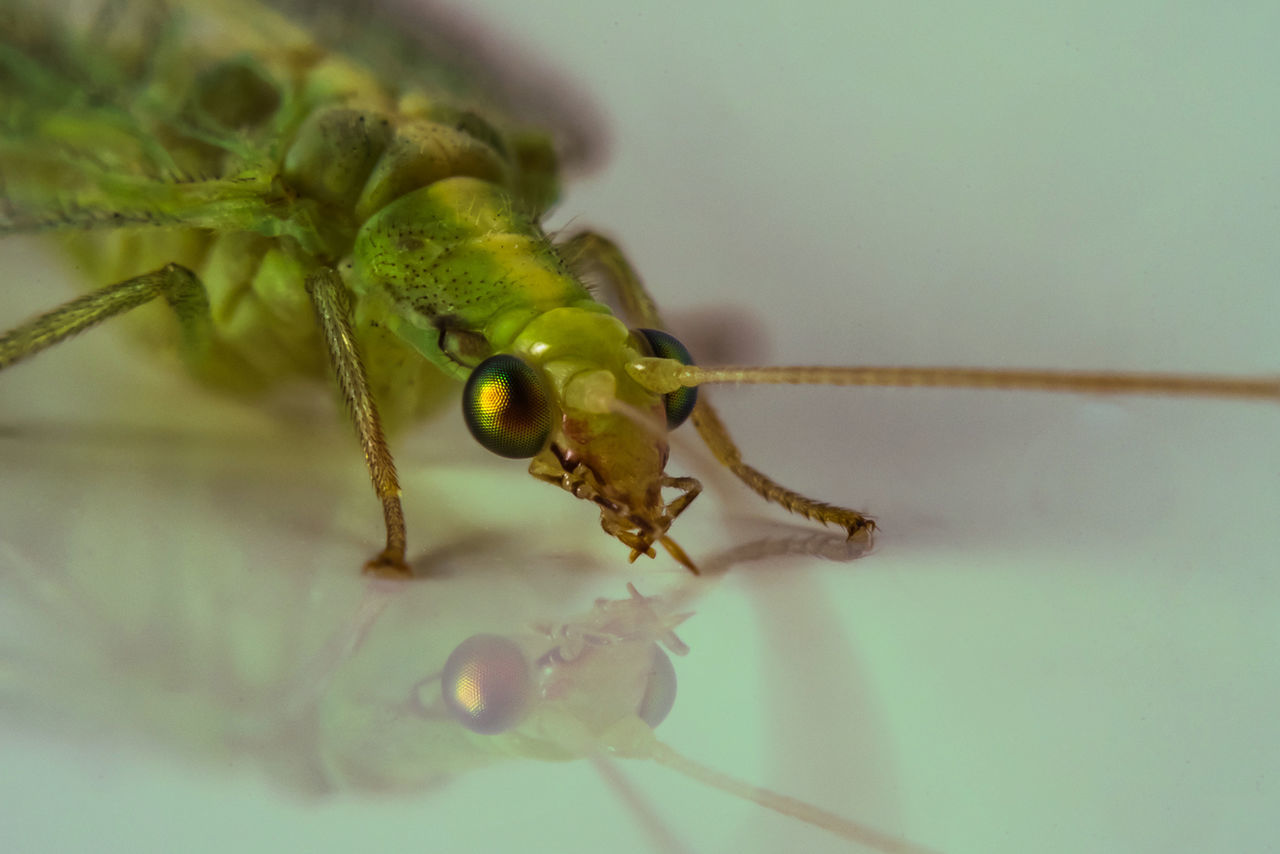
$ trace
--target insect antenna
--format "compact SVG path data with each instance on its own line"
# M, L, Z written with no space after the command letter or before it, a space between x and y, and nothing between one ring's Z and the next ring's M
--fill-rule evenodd
M1067 371L944 367L806 367L794 366L774 367L730 366L706 368L661 358L640 358L625 366L632 379L651 391L664 394L680 389L715 383L898 387L965 388L1001 390L1025 390L1049 392L1218 398L1280 402L1280 376L1193 375L1156 373Z
M651 730L642 735L637 727L637 740L623 752L636 758L646 758L687 777L726 793L819 828L883 854L928 854L932 851L835 813L763 787L755 786L713 769L686 757L653 736Z
M1233 376L935 367L774 367L734 366L709 368L683 363L674 359L642 357L625 364L626 371L637 383L656 394L669 394L680 389L715 383L788 384L847 386L974 388L980 389L1198 397L1280 402L1280 376ZM849 539L873 536L876 520L857 511L809 498L784 486L748 464L715 411L704 399L697 402L692 421L716 458L757 494L797 515L845 529Z

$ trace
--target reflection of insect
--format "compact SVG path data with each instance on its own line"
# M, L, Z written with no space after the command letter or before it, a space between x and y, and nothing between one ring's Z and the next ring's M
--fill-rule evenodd
M676 674L666 653L682 656L690 651L679 637L697 597L715 585L679 575L661 597L642 597L633 586L622 598L602 599L576 615L558 601L581 598L579 566L559 558L509 560L500 549L483 545L440 558L445 575L429 586L357 580L299 549L263 574L255 562L168 562L117 577L87 569L35 564L20 539L0 542L0 594L23 615L0 635L6 654L0 713L31 728L87 733L93 744L130 743L206 768L238 763L269 772L286 794L372 796L382 792L414 793L509 759L566 760L593 759L610 780L639 763L608 766L610 758L653 760L691 778L883 851L917 850L831 813L709 771L676 753L653 732L676 703ZM182 462L192 481L215 483L223 477L220 454L169 453L162 447L156 456ZM483 507L485 490L461 488L467 508ZM537 830L558 845L575 836L556 832L556 820ZM249 494L261 495L272 477L249 474ZM492 481L485 471L449 474L448 479ZM28 442L33 458L57 451ZM308 455L280 461L290 469ZM696 758L696 740L681 749ZM482 810L468 802L472 822ZM839 795L828 802L857 806Z
M432 370L464 378L463 413L476 440L501 456L531 458L530 473L600 506L602 528L629 547L633 559L659 543L694 568L666 531L702 488L697 479L666 474L667 432L690 416L716 457L760 495L800 515L842 527L852 537L875 528L869 517L791 492L745 463L723 425L693 388L707 382L968 386L1073 391L1193 394L1277 399L1276 380L945 369L698 369L664 324L633 270L612 242L588 232L554 246L539 223L557 193L556 148L574 155L572 131L539 131L493 101L501 94L428 62L405 77L378 68L376 58L413 50L390 29L361 61L326 51L304 31L248 3L227 0L170 13L158 3L105 4L76 30L42 20L32 9L12 14L3 61L6 86L3 168L6 232L82 229L73 251L114 283L0 336L2 368L111 317L163 296L175 312L181 351L193 373L209 383L257 393L289 377L323 373L321 352L327 349L383 506L388 541L367 569L391 575L408 574L398 481L378 412L399 424L433 400ZM617 320L581 283L587 271L610 283L634 329Z

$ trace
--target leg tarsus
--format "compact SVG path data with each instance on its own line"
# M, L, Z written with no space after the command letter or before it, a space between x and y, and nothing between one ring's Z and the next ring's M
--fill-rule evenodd
M845 527L847 534L846 541L852 541L860 538L865 539L868 543L872 540L877 529L877 524L873 518L862 516L858 513L858 519L850 523L846 523Z
M390 551L384 550L363 565L362 572L367 575L382 579L393 580L407 580L414 577L412 570L405 561L403 551L397 554L394 550Z

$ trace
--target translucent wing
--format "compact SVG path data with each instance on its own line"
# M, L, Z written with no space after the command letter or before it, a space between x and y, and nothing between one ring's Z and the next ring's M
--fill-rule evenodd
M463 4L394 0L371 5L351 2L333 3L320 0L269 0L269 4L300 22L328 49L350 56L374 70L381 79L440 91L473 104L483 115L495 112L553 134L563 168L576 175L599 165L606 154L607 142L602 122L581 85L555 70L554 63L531 53L516 40L505 37L500 20L476 18Z
M239 29L205 9L176 10L156 0L107 2L72 7L7 5L0 45L0 107L0 187L3 193L0 233L55 229L184 224L213 228L259 228L274 219L269 202L285 132L296 119L272 79L286 76L292 51L306 51L307 38L290 28Z
M67 227L186 224L215 229L251 230L267 236L290 232L278 181L284 147L326 86L370 92L391 113L399 96L412 90L482 117L481 121L551 135L561 163L580 171L600 156L602 139L575 89L539 70L442 9L336 10L328 6L300 4L298 22L243 0L168 5L157 0L106 1L78 9L10 6L0 12L6 25L0 39L0 148L0 233ZM328 72L345 56L357 72ZM299 89L283 81L307 80Z

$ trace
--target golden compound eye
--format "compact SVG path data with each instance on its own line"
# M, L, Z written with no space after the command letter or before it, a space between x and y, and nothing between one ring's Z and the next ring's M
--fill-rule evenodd
M656 357L675 360L685 365L694 364L690 353L679 340L667 333L659 330L642 328L635 331L641 334L648 343ZM697 388L683 388L677 391L664 395L664 399L668 428L674 429L684 423L695 407L697 399Z
M466 639L456 647L447 660L441 676L443 700L453 718L473 732L490 735L504 732L519 723L523 718L532 694L532 677L529 665L520 647L510 639L498 635L480 634Z
M551 405L544 381L538 372L517 357L502 354L493 356L480 363L468 378L463 391L463 415L468 428L478 442L493 453L510 458L528 458L537 454L545 444L551 428Z
M673 706L676 696L677 683L675 670L667 654L654 643L651 648L652 658L645 693L637 708L637 716L652 728L657 727L665 718Z

